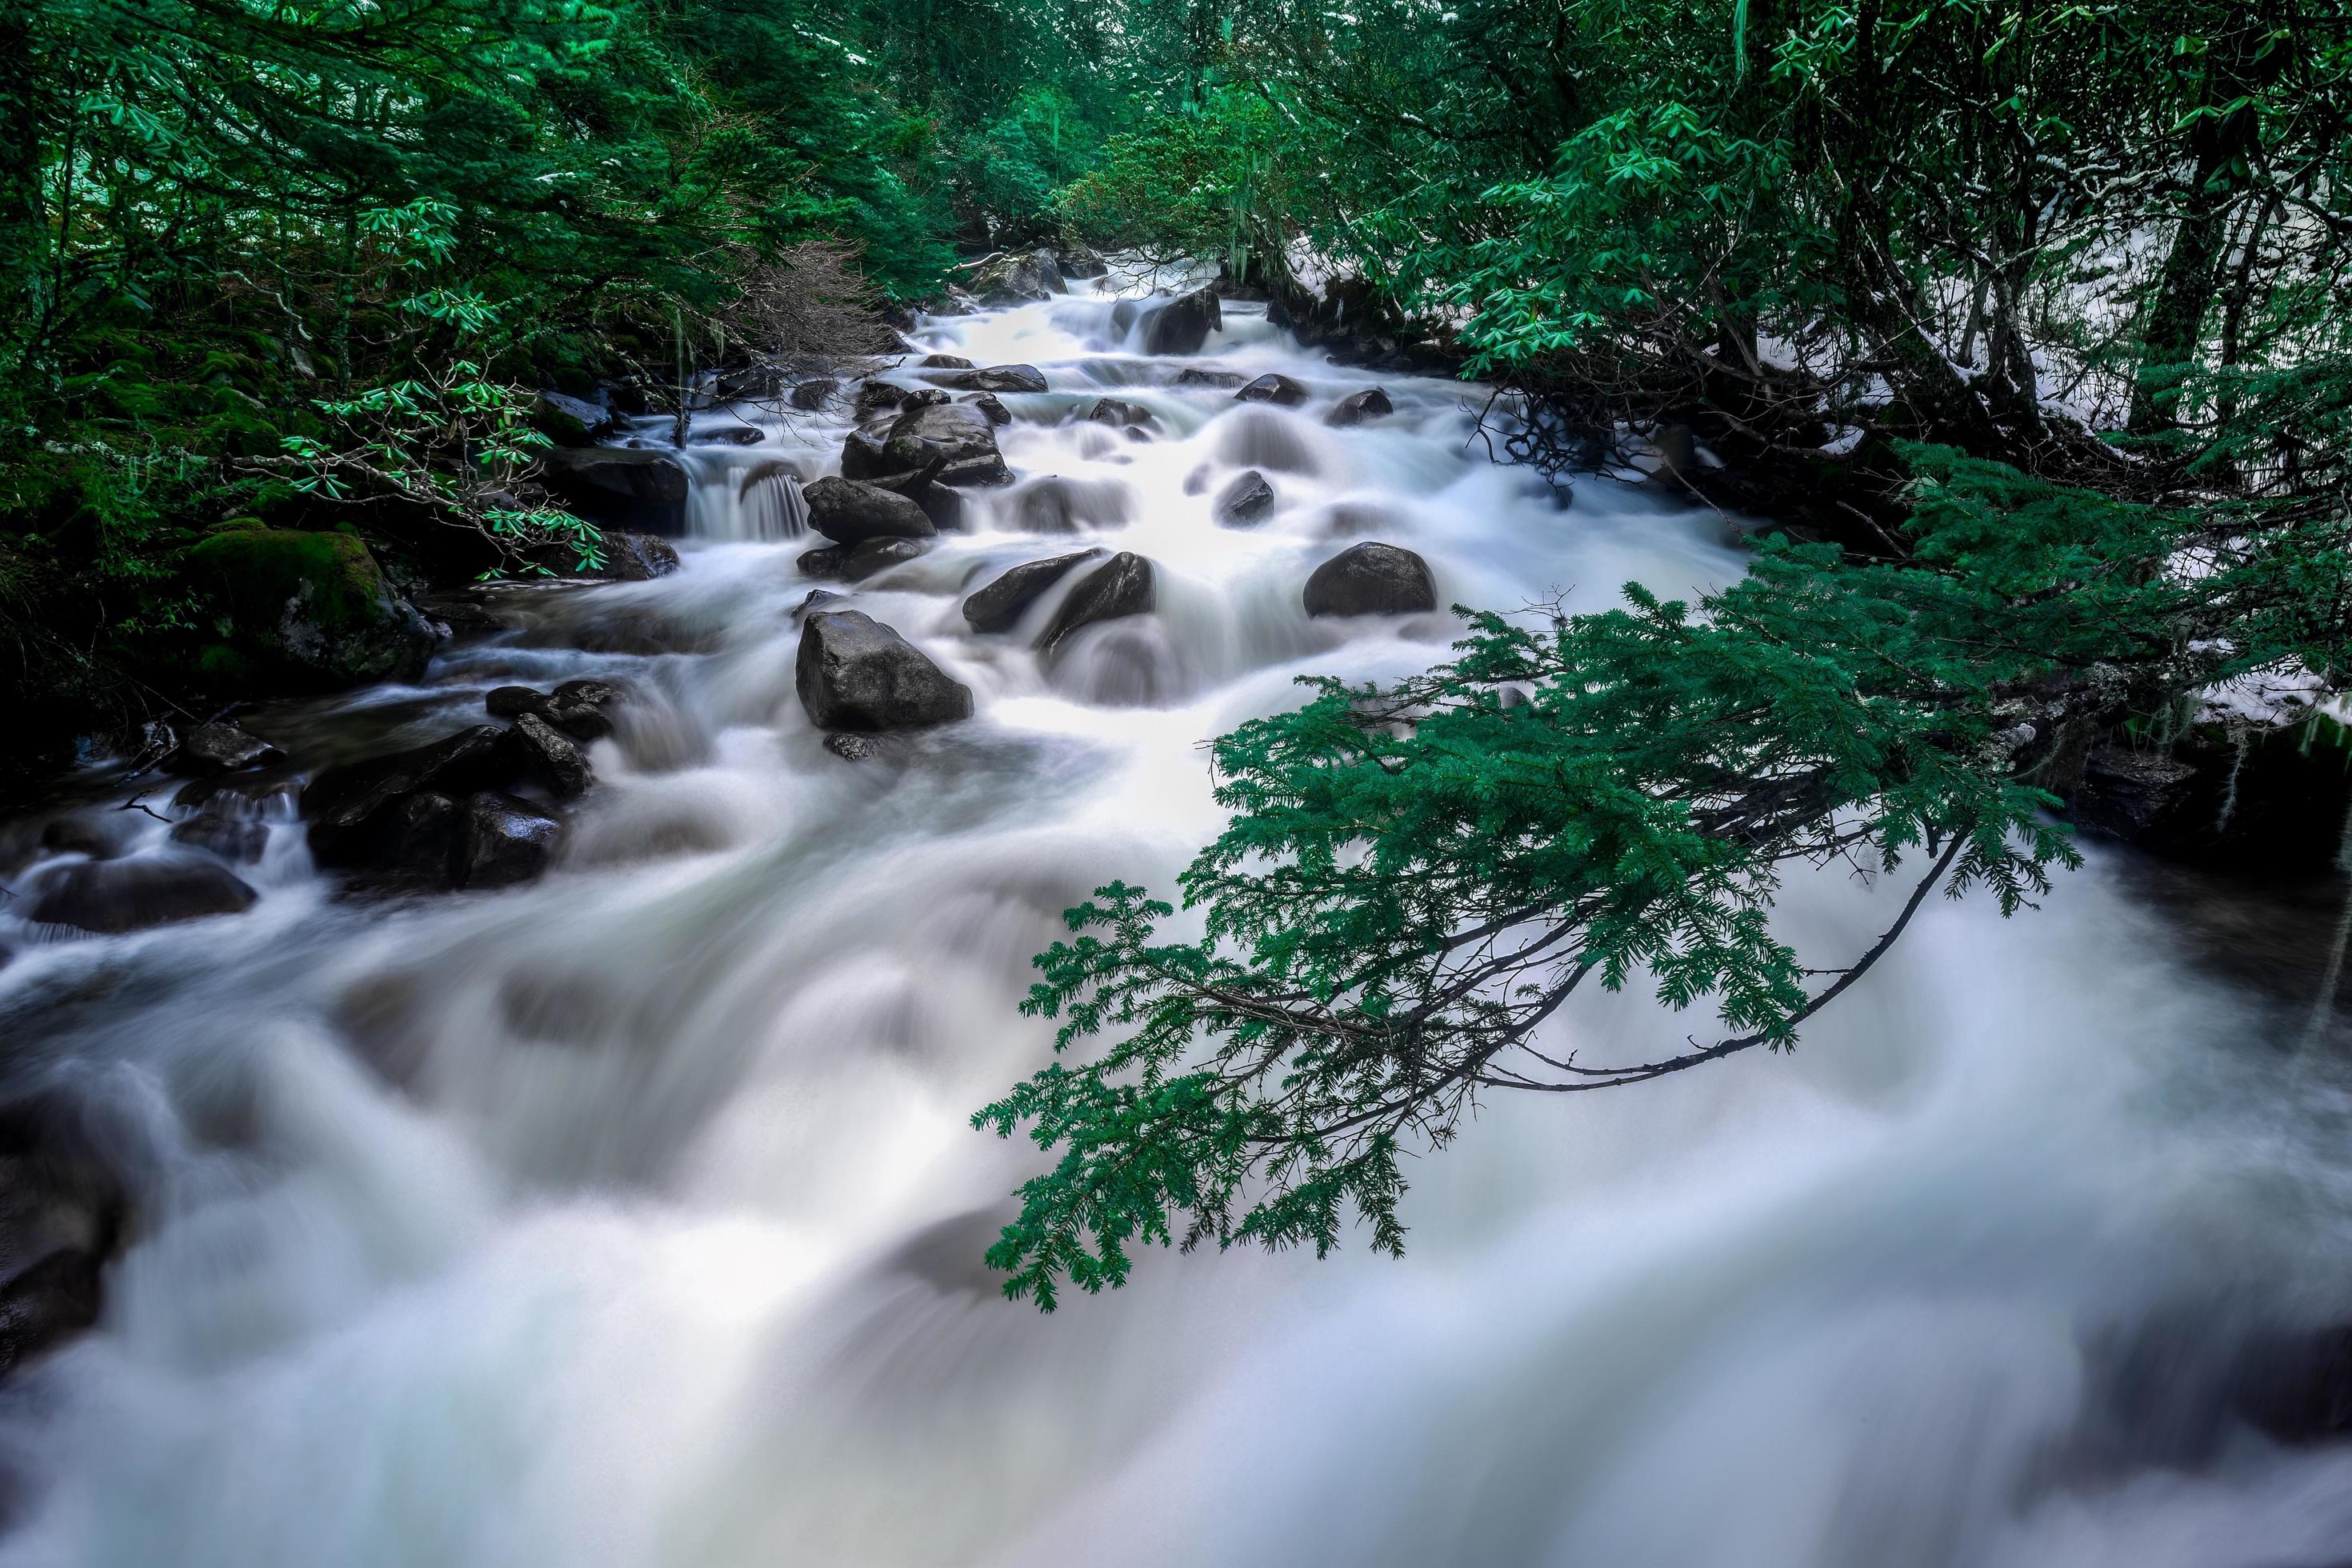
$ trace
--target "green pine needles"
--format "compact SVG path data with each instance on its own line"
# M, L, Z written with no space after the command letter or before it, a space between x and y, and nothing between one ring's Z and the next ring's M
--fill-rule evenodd
M1213 744L1216 796L1233 820L1180 879L1203 934L1178 934L1173 906L1117 881L1067 916L1074 936L1046 951L1024 1011L1057 1021L1056 1060L973 1118L1003 1136L1024 1129L1056 1162L1021 1189L1022 1212L989 1254L1009 1293L1052 1310L1066 1281L1090 1291L1124 1282L1137 1242L1334 1247L1351 1215L1369 1224L1376 1250L1401 1250L1404 1155L1445 1146L1484 1094L1574 1093L1645 1082L1761 1046L1777 1050L1885 952L1931 891L1988 890L2004 915L2026 907L2076 855L2035 775L2070 726L2097 726L2130 700L2112 660L2171 661L2174 680L2198 683L2275 659L2330 612L2273 553L2210 552L2202 575L2162 570L2199 540L2193 518L2068 490L1937 448L1909 450L1919 473L1912 563L1851 565L1829 547L1767 544L1742 582L1689 606L1628 586L1625 608L1539 623L1477 614L1450 663L1386 688L1316 679L1305 707L1248 723ZM1823 970L1776 933L1773 900L1791 863L1910 879L1899 916L1875 944ZM1712 1005L1718 1037L1652 1060L1593 1062L1556 1051L1540 1027L1576 993L1643 982L1673 1008ZM2223 647L2197 634L2210 615L2275 634Z

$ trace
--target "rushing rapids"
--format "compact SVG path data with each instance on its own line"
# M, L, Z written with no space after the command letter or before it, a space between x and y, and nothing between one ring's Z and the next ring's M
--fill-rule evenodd
M1013 1008L1062 909L1114 875L1161 888L1216 825L1199 742L1288 700L1300 672L1392 676L1433 662L1457 624L1438 611L1310 618L1302 597L1318 565L1367 541L1417 552L1443 605L1604 605L1628 578L1681 595L1739 570L1722 519L1591 481L1563 509L1535 477L1486 460L1463 388L1321 363L1243 306L1190 358L1150 357L1106 296L921 323L920 349L1042 369L1048 390L999 392L1012 486L966 491L964 526L854 585L808 579L801 487L838 464L846 415L738 407L699 416L682 571L656 582L508 588L422 680L241 716L302 772L479 724L488 689L595 678L626 689L555 867L530 886L454 895L356 896L314 867L289 791L256 795L250 908L117 936L74 934L0 912L8 1092L72 1121L125 1191L99 1324L0 1387L5 1567L1137 1563L1935 1568L1944 1564L2316 1568L2352 1553L2352 1452L2305 1440L2316 1338L2352 1310L2352 1192L2341 1079L2291 1042L2291 1013L2183 966L2180 939L2102 857L2015 922L1977 903L1939 909L1790 1056L1755 1055L1605 1098L1493 1103L1469 1136L1416 1170L1407 1258L1151 1255L1129 1289L1045 1317L999 1299L980 1258L1036 1152L975 1134L965 1117L1042 1059L1048 1034ZM820 584L910 641L973 697L971 718L892 735L863 762L829 752L793 689L803 600ZM170 791L95 769L81 815L102 841L23 825L7 845L12 886L87 855L172 857ZM1851 952L1902 896L1822 874L1784 901L1800 940ZM1616 1056L1679 1041L1694 1024L1630 995L1581 1005L1560 1030ZM1151 607L1051 637L1065 605L1119 552L1150 563ZM1093 550L983 631L962 605L1013 566ZM1234 385L1278 373L1305 402L1237 400Z

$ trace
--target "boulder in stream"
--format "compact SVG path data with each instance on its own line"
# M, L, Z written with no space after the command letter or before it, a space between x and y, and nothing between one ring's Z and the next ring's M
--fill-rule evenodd
M1176 375L1173 384L1181 387L1202 387L1223 390L1234 390L1243 387L1249 378L1240 373L1204 367L1186 367Z
M1120 551L1078 583L1037 641L1037 650L1051 656L1079 629L1108 620L1149 613L1156 606L1155 570L1148 558Z
M324 769L303 790L300 802L314 858L323 867L358 867L379 860L388 847L408 830L394 816L402 801L424 792L447 797L500 785L512 776L515 763L506 731L496 725L476 725L425 745Z
M1305 387L1294 379L1278 373L1267 373L1243 385L1234 395L1236 401L1271 404L1281 406L1296 406L1306 402L1308 395Z
M1333 427L1352 427L1394 413L1392 402L1383 389L1376 386L1349 395L1339 401L1326 416L1325 423Z
M992 392L967 393L954 401L977 408L992 425L1001 426L1010 424L1012 416L1009 410Z
M870 731L929 726L970 718L973 710L971 689L955 681L895 630L854 609L811 614L804 624L796 661L795 689L812 721L821 729Z
M1304 605L1309 616L1345 616L1425 612L1436 608L1434 582L1425 562L1413 552L1373 541L1355 545L1322 563L1310 576L1304 590Z
M243 912L257 900L254 889L216 861L173 855L81 862L50 868L35 879L24 918L34 924L60 925L100 934L117 934L221 914Z
M206 675L253 685L324 689L408 676L419 671L443 634L392 586L362 541L354 533L255 528L217 531L189 549L188 568L217 640L198 655Z
M831 545L805 552L797 558L796 566L803 575L856 583L892 567L920 557L927 549L921 542L903 539L875 539L855 546Z
M539 714L527 712L516 717L507 737L514 762L512 772L532 777L560 800L573 798L584 793L593 781L593 772L575 743Z
M938 461L937 482L957 486L998 485L1011 482L1012 475L998 449L994 429L985 415L971 405L952 404L908 410L883 431L853 431L845 445L841 466L844 478L875 482L922 472Z
M1220 492L1213 504L1213 517L1220 526L1234 528L1253 526L1269 515L1276 502L1276 493L1263 474L1255 469L1245 469Z
M457 888L471 889L510 886L533 880L546 869L561 845L564 826L560 820L528 801L500 792L478 792L466 801L449 869L450 880Z
M97 1323L102 1302L103 1267L121 1244L127 1205L121 1182L96 1142L82 1131L84 1118L79 1107L41 1098L0 1108L0 1379Z
M1035 394L1048 391L1048 384L1045 375L1033 365L1024 363L993 366L953 374L941 378L944 385L968 392L996 394Z
M829 476L808 486L804 492L811 526L822 535L841 544L856 545L876 538L919 539L932 537L936 531L929 516L915 500L873 484Z
M586 447L619 428L612 410L595 402L547 388L535 394L530 417L534 427L562 447Z
M214 722L194 726L181 739L177 748L165 759L165 771L183 776L200 777L257 769L283 760L284 753L276 746L230 723Z
M594 447L583 449L541 449L541 477L572 510L601 526L674 537L684 533L690 485L686 470L677 458L667 451L633 447Z
M173 841L207 852L225 861L242 865L259 861L266 848L270 830L266 823L249 818L234 818L209 811L174 823L168 835Z
M1010 631L1034 601L1072 569L1104 553L1100 547L1015 565L968 597L961 607L964 617L977 633L999 633Z
M961 285L984 305L1004 306L1045 300L1064 292L1064 281L1056 261L1050 251L1002 252L973 265Z
M1222 305L1215 292L1206 286L1148 309L1142 318L1142 352L1154 355L1189 354L1199 352L1210 332L1223 328Z
M1150 410L1131 402L1106 396L1098 399L1085 415L1087 420L1125 428L1139 427L1154 423L1154 416Z
M962 356L942 353L929 353L918 363L918 368L945 370L970 370L975 368L973 361Z

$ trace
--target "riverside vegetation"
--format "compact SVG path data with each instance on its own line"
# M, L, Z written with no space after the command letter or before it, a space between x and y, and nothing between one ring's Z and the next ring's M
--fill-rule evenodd
M2343 736L2328 705L2346 658L2352 398L2352 14L2340 5L1541 2L871 4L405 0L295 9L253 0L32 0L0 16L0 260L11 279L0 382L0 626L27 765L261 695L385 678L420 663L438 634L412 601L484 574L601 574L638 557L568 460L614 411L644 416L890 350L887 320L964 289L1000 300L1057 286L1025 254L1041 244L1212 266L1307 342L1381 364L1446 363L1494 390L1484 424L1496 452L1573 487L1630 462L1698 502L1770 520L1744 581L1713 597L1573 616L1478 605L1453 658L1421 678L1371 689L1330 683L1214 744L1227 829L1185 875L1190 916L1117 880L1073 915L1028 1005L1061 1026L1056 1060L977 1118L1051 1154L991 1259L1037 1302L1121 1282L1139 1241L1331 1247L1360 1218L1382 1249L1402 1247L1402 1158L1450 1140L1481 1096L1631 1086L1758 1047L1779 1049L1878 960L1925 899L1977 890L2017 911L2075 856L2064 812L2147 833L2213 818L2187 755L2225 751L2292 781L2272 821L2294 854L2334 852ZM1548 1055L1537 1028L1580 988L1641 985L1720 1019L1686 1054L1610 1064ZM1799 955L1773 917L1782 871L1823 861L1911 879L1901 919L1862 952ZM2265 820L2231 766L2239 832Z

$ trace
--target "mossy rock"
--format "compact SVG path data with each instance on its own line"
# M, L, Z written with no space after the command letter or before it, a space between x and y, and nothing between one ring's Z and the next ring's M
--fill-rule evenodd
M329 689L411 675L420 669L437 641L436 628L391 586L362 540L350 533L245 527L213 533L187 552L188 573L205 605L215 637L201 659L208 673L294 689Z

